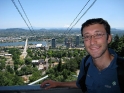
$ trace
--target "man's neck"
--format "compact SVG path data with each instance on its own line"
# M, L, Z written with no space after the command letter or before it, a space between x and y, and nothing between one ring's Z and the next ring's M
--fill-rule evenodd
M108 67L113 59L115 57L109 53L107 53L107 54L95 59L93 59L93 62L97 69L100 71Z

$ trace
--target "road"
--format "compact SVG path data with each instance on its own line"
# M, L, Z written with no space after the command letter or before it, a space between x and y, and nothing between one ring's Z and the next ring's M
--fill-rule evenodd
M27 47L28 39L29 38L26 38L25 45L24 49L21 56L24 58L25 58L27 54L27 50L28 46Z

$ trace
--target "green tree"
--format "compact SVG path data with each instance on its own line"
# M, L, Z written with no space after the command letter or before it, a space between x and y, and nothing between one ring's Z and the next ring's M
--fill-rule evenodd
M2 60L1 58L0 63L0 70L3 70L5 67L5 60Z
M47 55L49 56L47 57L52 57L52 50L48 50Z
M114 38L114 39L109 46L117 52L118 52L118 49L119 37L117 34Z
M68 56L69 58L73 57L73 52L72 51L68 51Z
M6 67L6 71L10 72L12 75L14 72L13 68L8 65Z
M14 66L14 71L17 71L18 67L18 65L16 63Z
M22 70L17 71L19 70L15 71L16 75L21 76L25 74Z
M29 77L30 82L34 82L36 80L40 79L42 76L42 72L41 71L37 71L33 73L31 77Z
M32 62L32 58L28 57L25 58L25 63L26 65L30 65Z
M119 56L124 57L124 34L123 36L119 38L119 36L117 34L114 38L114 40L110 43L109 47L115 50Z
M31 49L28 49L27 52L30 57L33 57L33 54Z
M59 63L57 67L58 72L60 72L62 69L62 61L60 57Z
M65 65L66 68L72 72L76 71L76 70L78 66L78 65L75 59L73 58L71 58Z
M6 86L19 85L24 85L22 78L17 76L17 75L12 74L6 71L7 72L4 72L0 71L0 78L1 76L0 83L1 86Z
M75 56L79 55L78 50L74 50L73 56L75 57Z
M16 75L15 75L12 77L13 85L24 85L24 83L21 77L20 77Z
M80 68L80 64L82 59L83 58L79 56L75 56L75 60L78 66L77 67L78 70Z

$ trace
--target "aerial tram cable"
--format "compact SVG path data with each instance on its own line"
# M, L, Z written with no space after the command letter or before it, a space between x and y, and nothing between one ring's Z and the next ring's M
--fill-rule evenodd
M34 34L30 28L26 21L19 10L14 1L15 0L11 0L19 13L26 24L29 29L33 35L34 35Z
M94 1L87 9L76 22L76 23L68 30L67 35L72 29L79 21L88 11L95 3L97 0L94 0ZM65 35L66 35L66 34L65 33Z
M26 12L25 12L23 7L20 1L18 0L19 3L27 19L33 31L34 31L33 26L32 28L31 21L30 23L28 16L27 18Z
M81 10L72 22L65 32L68 31L68 30L72 25L77 18L87 5L88 4L90 0L88 0L88 1Z

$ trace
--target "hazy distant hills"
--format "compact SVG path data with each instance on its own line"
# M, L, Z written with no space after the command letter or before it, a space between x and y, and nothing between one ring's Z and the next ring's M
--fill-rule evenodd
M80 34L80 28L73 28L70 30L69 28L67 31L67 28L46 28L48 29L44 28L40 28L42 29L34 29L34 32L33 30L31 31L35 33L36 31L36 33L39 32L46 32L44 33L48 32L52 32L61 33L65 33L63 32L68 33L68 31L71 35L71 33L75 34L76 33ZM30 33L30 30L21 28L10 28L6 29L0 29L0 33L2 34L3 33ZM124 30L113 28L112 27L111 32L113 35L119 34L117 35L121 36L124 35Z
M55 30L53 31L58 30L58 31L62 30L60 31L64 30L63 31L67 30L67 28L43 28L39 29L33 29L36 31L40 31L38 30L42 31L46 31L44 30L49 31L50 31L53 30L51 31ZM29 29L17 28L10 28L6 29L0 29L0 31L29 31ZM124 31L124 30L113 28L112 27L111 31ZM72 28L71 30L74 31L72 30L76 30L80 31L80 28ZM71 29L68 29L69 31ZM32 30L32 29L31 28L31 30Z
M0 31L28 31L28 30L21 28L10 28L6 29L0 29Z

